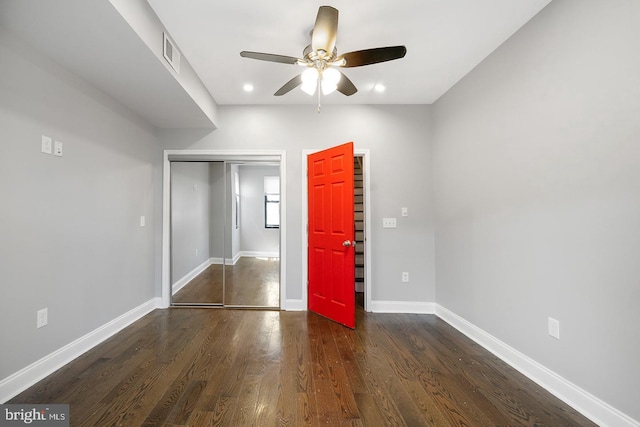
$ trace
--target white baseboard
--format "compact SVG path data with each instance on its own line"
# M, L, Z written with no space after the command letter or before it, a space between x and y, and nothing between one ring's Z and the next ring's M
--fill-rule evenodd
M201 273L213 263L213 258L210 258L178 280L172 284L172 295L174 295L190 282L192 280Z
M279 258L279 252L270 252L248 251L241 251L236 253L233 258L224 258L225 265L235 265L241 257L254 257L275 258ZM210 259L210 264L223 264L223 259L219 257Z
M283 300L284 305L280 308L283 310L288 311L306 311L307 309L307 304L301 299L285 299L287 300Z
M428 302L391 301L371 301L370 310L375 313L392 313L415 314L435 314L436 304Z
M238 257L253 257L274 258L279 258L280 254L276 250L275 252L263 251L241 251L238 253Z
M4 403L84 353L160 306L161 298L154 298L137 307L68 344L4 379L0 381L0 403Z
M440 305L436 305L436 312L437 316L526 376L600 426L640 427L640 423L567 380L479 328L471 323Z

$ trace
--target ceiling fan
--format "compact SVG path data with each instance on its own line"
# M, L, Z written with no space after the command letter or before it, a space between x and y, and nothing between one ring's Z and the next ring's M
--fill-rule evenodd
M351 96L357 92L357 87L341 72L333 67L341 67L346 68L363 66L403 58L406 53L406 46L400 46L384 47L355 51L339 55L335 46L337 36L338 18L338 10L330 6L321 6L318 11L314 27L311 33L311 44L304 49L302 58L265 53L246 51L239 52L242 57L260 60L301 66L307 69L285 84L273 95L282 96L298 86L302 86L302 90L311 95L318 89L318 98L321 92L326 95L336 90L347 96Z

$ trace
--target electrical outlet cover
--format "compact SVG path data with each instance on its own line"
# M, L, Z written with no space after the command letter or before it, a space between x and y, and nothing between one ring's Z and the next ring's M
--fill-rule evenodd
M53 153L55 156L62 157L63 153L63 143L59 141L55 141L54 144L54 151Z

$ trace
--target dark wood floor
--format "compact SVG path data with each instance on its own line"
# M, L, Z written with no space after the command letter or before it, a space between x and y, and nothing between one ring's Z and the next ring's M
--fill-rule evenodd
M589 421L433 315L370 314L358 309L356 330L349 330L312 313L244 310L175 308L153 312L13 399L10 403L70 403L71 426L428 426L594 426Z
M223 304L231 306L280 307L279 292L279 260L275 258L242 257L233 265L225 265L225 284L223 293L223 266L218 264L212 264L173 296L172 302L179 304Z

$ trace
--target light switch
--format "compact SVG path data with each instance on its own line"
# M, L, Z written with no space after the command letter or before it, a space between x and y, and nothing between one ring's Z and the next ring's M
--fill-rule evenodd
M549 317L548 320L548 331L549 335L557 339L560 339L560 332L559 327L560 329L559 321L556 319Z
M42 153L48 154L52 154L52 140L49 136L42 135L41 150Z
M397 225L396 218L383 218L383 228L397 228Z
M146 220L145 216L140 216L140 227L145 227L146 223Z
M37 328L40 328L47 325L48 323L48 308L45 308L38 311L37 312Z
M402 207L401 209L401 213L402 217L408 217L408 208L406 207Z

